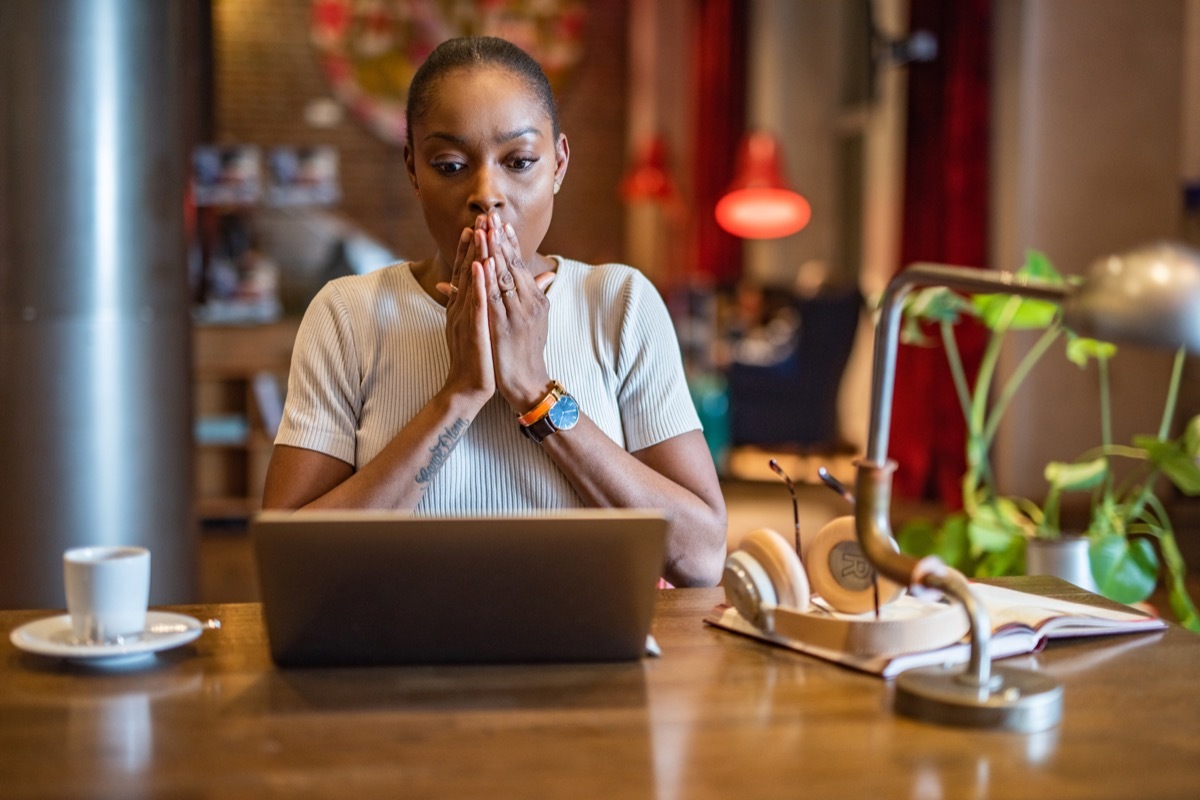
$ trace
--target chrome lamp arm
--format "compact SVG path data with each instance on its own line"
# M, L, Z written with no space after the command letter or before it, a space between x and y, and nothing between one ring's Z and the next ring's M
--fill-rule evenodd
M970 621L971 653L966 669L957 674L942 668L929 668L918 678L902 674L896 685L898 710L938 721L979 726L998 726L1027 732L1055 726L1061 718L1061 687L1041 675L1006 670L1003 675L993 675L990 654L990 621L986 607L972 594L966 577L933 555L919 560L894 550L890 516L891 485L895 464L887 458L899 331L905 296L917 286L939 286L971 292L999 292L1062 302L1070 291L1069 287L1028 280L1012 273L921 263L908 267L891 282L884 293L875 340L869 435L866 456L857 463L856 488L856 530L861 549L880 573L899 583L936 589L962 603Z

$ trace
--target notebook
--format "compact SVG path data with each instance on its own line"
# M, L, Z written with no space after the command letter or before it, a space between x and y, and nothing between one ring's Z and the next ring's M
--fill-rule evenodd
M265 624L272 659L280 666L317 666L393 664L614 661L639 659L646 650L659 577L664 563L666 520L660 512L631 510L576 510L520 516L420 517L398 512L354 511L324 512L260 512L250 522Z

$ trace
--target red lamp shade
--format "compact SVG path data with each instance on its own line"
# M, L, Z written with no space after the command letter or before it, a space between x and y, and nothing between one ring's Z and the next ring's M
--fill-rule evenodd
M758 239L778 238L794 234L806 226L811 217L811 207L804 197L788 188L783 177L781 149L774 137L764 132L754 132L744 137L739 152L736 175L727 192L716 205L715 214L717 222L724 230L738 237Z
M674 196L675 187L667 166L666 143L662 136L656 136L642 146L635 162L622 180L620 189L622 198L627 202L649 201L654 202L666 202Z

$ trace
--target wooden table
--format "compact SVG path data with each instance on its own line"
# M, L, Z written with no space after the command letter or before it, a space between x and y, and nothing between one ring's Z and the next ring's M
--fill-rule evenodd
M1173 626L1163 633L1053 644L1037 657L1016 659L1061 679L1065 687L1065 721L1049 733L1026 735L947 728L897 717L890 709L889 683L708 627L700 619L722 597L719 590L663 591L653 626L664 656L634 664L277 670L270 663L258 604L174 607L199 619L218 618L223 625L138 671L104 673L20 652L9 641L10 630L47 612L0 611L0 797L239 797L798 798L835 797L1200 798L1200 637ZM1017 579L1006 584L1080 600L1082 592L1052 579Z

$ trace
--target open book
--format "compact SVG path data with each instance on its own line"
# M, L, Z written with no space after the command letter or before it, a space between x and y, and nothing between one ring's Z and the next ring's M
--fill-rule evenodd
M1132 610L1124 611L1055 599L990 585L973 583L972 590L988 610L992 626L991 655L993 659L1036 652L1050 639L1155 631L1167 628L1164 621ZM719 628L755 638L889 679L911 668L932 665L964 663L969 660L970 642L966 640L946 647L887 657L870 657L814 645L801 641L763 632L749 623L733 607L722 604L714 608L703 621Z

